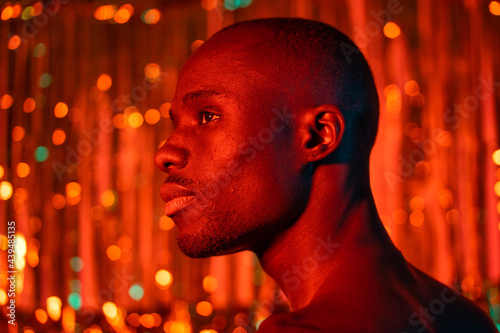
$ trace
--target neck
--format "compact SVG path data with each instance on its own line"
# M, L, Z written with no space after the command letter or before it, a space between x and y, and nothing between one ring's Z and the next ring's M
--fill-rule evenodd
M380 220L370 191L361 197L353 191L327 181L317 181L313 187L308 205L298 220L288 229L275 238L268 247L260 251L256 251L263 268L278 284L289 300L293 310L299 309L309 304L317 292L327 279L329 288L340 288L352 278L353 274L370 274L370 268L375 269L373 263L379 261L382 255L397 252Z

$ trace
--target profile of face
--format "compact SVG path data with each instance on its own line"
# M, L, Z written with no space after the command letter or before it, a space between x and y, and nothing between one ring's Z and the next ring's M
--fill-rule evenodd
M267 244L272 238L296 219L304 208L308 197L308 180L303 168L299 147L301 143L296 134L296 117L286 101L287 87L270 84L266 68L269 64L263 63L259 53L260 37L253 35L244 38L241 33L229 31L202 45L188 60L181 71L171 106L171 116L174 128L168 139L155 155L155 165L168 175L161 189L162 199L167 202L165 214L172 218L178 229L178 245L187 256L198 258L226 254L247 249L253 250Z

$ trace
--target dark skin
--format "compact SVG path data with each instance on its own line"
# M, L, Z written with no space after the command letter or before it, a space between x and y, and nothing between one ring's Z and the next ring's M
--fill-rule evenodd
M234 29L220 34L206 42L185 64L180 74L171 109L174 131L155 157L155 164L168 175L160 192L167 203L166 213L174 220L179 232L178 242L182 251L192 257L205 257L250 250L257 254L263 268L278 284L290 301L292 312L273 315L260 325L260 332L497 332L485 313L454 291L421 272L405 261L388 236L380 220L367 181L368 165L359 177L353 177L353 166L348 163L336 163L332 156L342 143L346 128L344 116L332 100L323 82L302 74L308 69L290 69L285 77L276 72L276 63L266 56L267 37L263 32L255 33ZM293 116L277 117L272 109L287 113ZM361 179L357 184L351 179Z

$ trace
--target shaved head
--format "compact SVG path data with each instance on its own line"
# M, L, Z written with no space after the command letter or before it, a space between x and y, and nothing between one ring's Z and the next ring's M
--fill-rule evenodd
M346 129L342 143L329 162L354 164L358 168L362 165L368 168L369 156L377 134L379 111L378 97L371 71L363 55L357 47L348 37L332 26L316 21L298 18L271 18L246 21L232 25L218 32L196 51L192 58L210 53L217 58L223 53L228 62L251 62L254 70L250 75L265 77L269 91L273 91L273 107L288 106L298 113L301 108L327 104L337 105L346 120ZM255 61L256 54L259 60Z

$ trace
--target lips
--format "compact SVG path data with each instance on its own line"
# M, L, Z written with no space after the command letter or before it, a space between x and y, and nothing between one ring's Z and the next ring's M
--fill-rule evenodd
M192 202L195 197L195 193L177 184L173 183L166 183L161 186L160 193L162 200L166 202L165 211L165 215L171 216L187 206Z

